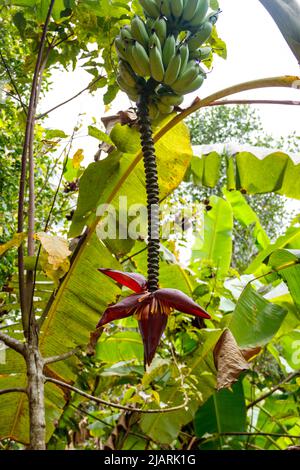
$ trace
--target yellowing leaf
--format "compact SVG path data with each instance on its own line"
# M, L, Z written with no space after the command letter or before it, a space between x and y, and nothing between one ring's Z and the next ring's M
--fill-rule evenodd
M16 248L20 246L22 242L26 237L26 234L24 233L15 233L12 239L5 243L0 245L0 256L2 256L7 251L12 248Z
M68 272L70 265L68 257L72 252L69 250L67 241L61 237L49 235L43 232L36 233L36 238L40 241L43 249L42 249L40 257L40 263L43 270L47 276L51 279L56 282L61 278Z
M72 161L73 168L80 168L80 163L83 161L84 157L84 153L83 149L78 149L74 155Z

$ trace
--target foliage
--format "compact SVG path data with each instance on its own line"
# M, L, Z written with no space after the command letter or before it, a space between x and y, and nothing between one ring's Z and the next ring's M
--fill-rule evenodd
M129 318L115 322L102 331L94 332L97 321L107 306L129 292L97 272L100 267L146 273L147 254L145 240L101 239L106 205L111 203L120 219L119 196L127 196L129 204L143 205L146 198L139 137L134 121L122 126L117 123L108 136L93 126L88 129L90 135L113 146L107 157L81 169L82 151L70 158L73 140L64 154L64 162L59 164L58 154L64 147L62 130L44 129L42 120L35 125L36 192L41 204L37 204L36 232L48 232L45 222L51 212L51 234L36 234L42 242L41 257L25 259L26 266L37 269L34 303L40 329L39 348L44 358L72 352L71 356L61 361L45 364L44 373L48 378L75 385L83 391L110 403L100 405L74 391L67 394L66 388L50 382L45 387L46 428L48 449L82 448L87 449L186 449L193 445L202 449L286 449L299 435L299 303L299 217L295 218L284 234L277 238L270 228L275 219L265 215L263 209L280 212L281 203L266 205L274 198L274 194L261 196L255 206L242 189L254 194L277 190L286 195L299 194L290 149L271 155L268 147L261 159L257 148L250 153L243 148L247 134L250 142L269 147L272 140L260 138L260 123L248 108L220 108L225 130L219 125L212 143L215 109L206 127L200 123L205 140L196 143L215 144L237 137L239 151L236 157L228 153L227 183L233 191L220 192L225 182L224 175L219 185L219 176L226 160L217 146L200 157L193 157L187 128L182 122L163 135L173 116L154 123L162 201L172 193L172 200L184 205L187 200L203 201L204 218L187 266L182 266L173 240L162 240L160 286L179 288L209 311L213 318L205 323L176 311L171 317L155 360L145 372L136 319ZM116 58L111 41L120 27L140 8L137 3L90 0L85 2L57 1L50 21L48 37L49 48L44 92L48 87L54 67L83 66L94 77L102 76L97 85L105 87L104 103L108 103L116 96L115 73ZM15 2L0 1L10 54L8 60L23 100L27 103L36 52L49 2L26 0ZM14 246L16 206L24 124L20 118L23 112L17 100L10 97L1 106L3 133L0 138L1 158L2 209L5 215L3 241L11 240ZM15 441L27 447L29 441L28 403L24 393L0 395L0 439L15 449ZM251 368L230 382L230 374L225 378L232 388L216 391L219 367L214 355L224 332L229 330L235 338L234 350L250 361ZM16 276L12 276L1 295L1 330L23 341ZM26 386L26 369L23 358L12 349L7 349L7 362L0 365L0 389ZM251 233L255 241L255 258L250 264L249 253L242 259L243 244L232 256L237 230L232 224L234 219ZM72 200L72 190L79 183L79 196L72 222L68 225L62 214ZM0 260L5 279L15 260L8 250ZM71 194L67 198L62 185L56 190L61 173ZM66 242L58 238L69 228L71 257ZM190 179L188 195L185 186L174 192L185 176ZM242 123L242 134L233 124L239 115ZM114 407L119 405L130 408L124 411ZM263 179L259 176L263 168L267 169ZM9 91L16 98L11 82ZM230 433L249 433L246 437ZM196 133L197 120L191 125ZM199 191L200 183L208 187ZM51 208L55 196L55 212ZM247 276L242 272L247 265Z

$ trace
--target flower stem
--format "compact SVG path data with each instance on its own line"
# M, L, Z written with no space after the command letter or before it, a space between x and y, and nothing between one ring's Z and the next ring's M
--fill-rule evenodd
M151 124L148 109L148 93L141 95L137 106L137 110L141 140L146 180L147 205L148 217L148 291L153 292L158 289L159 271L159 248L160 244L159 239L159 191L157 169L156 159Z

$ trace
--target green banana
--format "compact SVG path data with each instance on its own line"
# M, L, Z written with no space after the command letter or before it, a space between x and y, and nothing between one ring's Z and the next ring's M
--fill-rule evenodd
M125 61L121 60L120 62L119 60L119 74L126 83L131 87L135 87L137 83L137 77L136 75L127 61Z
M126 92L127 94L137 98L138 96L138 92L137 88L133 87L130 87L126 82L121 75L118 75L117 78L117 82L120 87L122 91Z
M201 0L189 0L185 2L185 3L183 11L183 20L188 21L192 20L196 13L198 8L198 4L199 4Z
M154 0L139 0L139 1L142 6L144 10L145 14L151 18L156 18L160 16L160 11L157 5Z
M150 50L150 66L151 76L158 82L162 82L164 78L164 73L165 73L161 52L160 52L158 47L154 44Z
M159 115L159 111L156 104L154 103L150 103L148 107L148 111L150 119L153 120L157 119Z
M153 32L155 32L159 39L161 44L161 46L163 46L165 42L167 34L167 25L166 21L163 17L159 17L154 23L152 29Z
M185 87L191 83L199 74L199 68L197 62L192 60L187 65L185 70L184 71L172 85L172 89L173 88L175 92L180 92L180 91L185 89Z
M165 17L169 18L171 15L171 9L170 2L173 0L162 0L161 3L161 12Z
M186 44L182 44L180 47L181 64L180 74L182 73L187 65L189 58L189 49L187 45Z
M221 10L219 9L220 10L216 10L208 14L206 18L205 17L205 21L209 21L212 25L215 25L218 19L219 14Z
M194 51L197 49L204 43L208 40L211 35L213 27L211 23L209 22L205 22L198 31L198 32L191 36L187 41L187 42L190 52Z
M150 76L150 64L149 57L144 47L137 41L136 41L132 48L132 56L136 64L140 70L144 72L140 75L144 77L146 76Z
M200 47L200 48L193 51L189 54L189 58L192 59L197 59L201 61L206 59L209 58L212 52L212 48L208 46L206 47Z
M199 26L203 21L206 16L209 6L209 0L200 0L198 6L197 10L195 14L191 20L189 22L189 26Z
M159 50L162 55L162 48L161 43L156 33L154 33L150 36L149 43L149 50L155 45Z
M119 57L125 60L127 60L127 56L126 51L127 46L121 38L122 37L118 36L115 39L115 46L117 53Z
M192 92L198 89L203 84L204 78L202 74L199 74L198 76L184 87L180 87L180 91L178 88L172 87L176 93L185 94L191 93Z
M168 93L170 94L161 95L160 98L160 102L166 105L173 106L178 106L182 103L184 99L183 96L181 96L174 94Z
M130 43L127 47L126 51L127 55L127 61L130 65L133 70L137 75L142 77L146 76L145 74L145 70L142 66L139 59L136 61L133 54L134 46L131 44Z
M169 35L171 36L168 36L165 42L163 49L163 63L165 67L165 69L168 65L173 56L174 56L176 48L176 41L174 36L173 35Z
M143 45L144 48L147 48L149 39L147 31L145 25L143 21L139 16L135 16L132 21L131 24L131 29L132 37L136 40Z
M163 80L166 85L172 85L176 80L180 72L181 66L181 58L180 51L177 51L177 52L171 59L166 70Z
M173 15L175 18L179 18L182 16L183 10L183 0L171 0L170 4L171 6L171 11Z
M129 25L125 25L120 31L120 35L123 41L124 40L132 40L133 38L131 32L131 27Z
M155 20L152 18L148 18L145 23L148 34L149 35L150 35L154 24L156 20Z
M174 108L172 105L168 105L161 102L162 101L157 101L157 107L160 113L163 114L169 114L173 112Z

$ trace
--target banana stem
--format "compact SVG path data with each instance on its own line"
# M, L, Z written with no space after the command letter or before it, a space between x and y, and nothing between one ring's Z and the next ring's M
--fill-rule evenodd
M140 96L137 106L137 110L141 140L146 181L147 204L148 218L148 291L153 292L158 289L159 271L159 248L160 244L159 237L159 192L157 168L152 129L148 109L148 93Z

